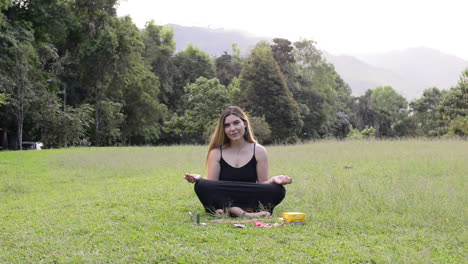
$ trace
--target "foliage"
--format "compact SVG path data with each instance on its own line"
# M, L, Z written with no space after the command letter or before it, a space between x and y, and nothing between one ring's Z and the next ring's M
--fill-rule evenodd
M303 123L300 117L299 108L287 86L278 64L273 57L269 46L264 43L259 43L251 52L250 57L246 59L240 77L240 93L238 98L235 98L238 104L255 116L264 116L273 131L271 140L275 142L293 142L297 140L297 135L301 130Z
M235 43L232 47L232 52L213 57L190 45L183 51L176 53L173 30L169 27L156 25L154 21L149 21L142 30L137 28L130 17L117 17L116 10L117 0L36 0L0 1L0 128L2 132L1 145L17 149L22 139L47 141L48 147L77 146L84 140L96 146L189 143L204 143L212 130L212 116L203 114L208 111L214 115L227 105L240 105L250 112L253 122L258 123L257 135L263 143L285 143L326 137L345 138L351 125L362 132L366 126L376 128L377 137L463 135L467 110L467 71L463 72L458 85L446 92L435 88L425 90L422 97L412 102L408 112L406 100L389 87L370 89L362 96L352 97L350 88L325 59L313 40L303 40L293 43L285 38L276 38L270 43L260 42L244 59ZM211 94L219 96L212 103L202 96ZM189 89L200 77L204 77L206 83L200 83ZM214 77L221 80L215 85Z
M241 71L242 66L241 65L242 61L240 57L240 52L235 44L233 44L233 55L231 55L226 52L215 60L216 70L216 76L220 81L220 83L227 87L231 83L234 78L238 77Z
M7 104L8 104L8 95L3 93L0 93L0 106Z
M421 98L417 99L410 103L410 107L413 114L411 118L414 120L416 127L416 135L440 136L440 128L444 126L441 122L442 117L438 107L441 101L444 94L444 91L439 90L437 87L435 87L424 90Z
M375 114L375 118L374 123L376 130L378 136L391 136L395 134L394 127L398 121L406 116L407 106L407 102L405 98L397 93L392 87L388 86L380 86L373 90L370 96L369 106Z
M359 131L359 129L351 127L353 126L351 125L350 124L348 135L347 133L347 138L352 139L367 139L374 138L375 136L376 131L375 128L366 126L362 131Z
M122 122L111 122L107 119L118 113L106 112L107 110L112 111L122 108L121 96L122 92L121 87L112 87L113 76L117 69L119 41L116 25L118 24L118 20L109 16L109 6L105 3L101 1L87 7L87 0L81 0L76 2L78 9L78 14L81 19L82 32L85 37L78 47L78 54L80 77L80 91L84 96L84 102L92 104L95 111L93 124L94 126L93 131L89 131L93 142L96 146L104 145L108 138L115 138L117 134L120 135L120 131L118 127L109 127L110 124L117 124ZM112 132L112 135L107 136L105 131ZM107 121L107 127L102 123ZM110 93L113 98L109 98Z
M0 11L2 11L10 7L13 3L11 0L0 0ZM0 14L0 16L3 16L3 14Z
M293 77L293 72L292 66L295 62L294 54L292 52L294 48L289 40L281 38L274 38L273 41L274 44L270 46L272 54L279 66L281 71L286 77L286 78Z
M442 93L439 99L439 103L434 108L435 113L433 122L437 126L428 134L437 136L444 135L450 136L457 135L466 135L464 127L464 120L468 113L468 69L461 73L461 76L457 86L451 88L449 91Z
M129 145L139 144L137 145L156 143L161 134L162 124L166 117L168 108L159 102L160 87L161 87L159 78L151 71L150 67L145 62L143 56L145 49L140 32L128 16L119 20L117 24L118 51L117 72L113 77L111 88L112 93L121 90L122 94L122 98L117 97L113 94L106 95L109 98L115 98L113 100L122 102L123 106L122 110L125 120L120 129L122 133L122 142Z
M349 131L347 135L347 138L350 139L363 139L364 137L360 131L356 128L353 128L351 124L349 130Z
M463 117L468 116L468 69L466 69L461 75L457 86L451 88L448 93L445 94L440 105L440 110L442 114L442 118L448 121L454 120L459 116Z
M347 135L349 133L350 127L350 123L346 114L342 112L338 112L337 114L337 118L333 125L332 130L333 128L333 135L339 139L344 139Z
M37 54L30 42L32 37L29 30L20 27L14 29L19 31L14 33L20 33L22 30L26 35L25 39L19 39L12 42L10 47L4 47L3 51L8 58L0 67L2 70L2 75L8 76L3 88L6 93L10 95L8 104L10 113L14 115L16 123L17 135L17 146L21 148L23 132L24 119L28 112L31 105L34 100L35 88L33 84L36 77L38 77L35 68L38 63L37 58Z
M254 134L258 141L262 144L269 141L271 137L272 133L270 126L267 122L264 116L260 117L254 116L250 116L250 122L252 127L254 131Z
M467 136L468 134L468 116L457 116L456 118L451 121L448 133L447 132L447 136Z
M173 66L172 57L175 51L175 43L173 39L174 35L172 28L165 26L159 26L154 23L154 21L150 21L145 26L142 32L142 37L145 48L142 54L143 58L151 67L152 72L159 78L160 82L161 92L159 97L162 104L169 105L174 103L170 100L174 98L174 92L172 87L173 83Z
M351 91L348 85L341 79L332 66L326 62L312 40L302 40L294 43L294 56L296 63L292 70L289 70L288 84L295 98L300 105L302 119L304 120L304 126L301 134L305 138L316 138L326 136L342 137L346 135L336 130L336 124L340 122L339 112L349 116L351 112L348 107ZM294 75L290 74L294 71Z
M376 129L375 128L366 126L361 132L362 135L366 138L375 137L376 131Z
M159 90L157 88L159 85L157 77L149 73L149 71L144 75L136 75L138 79L132 80L124 90L125 104L124 108L125 118L122 129L123 142L130 145L138 144L138 145L154 143L160 138L162 128L162 124L166 116L167 108L158 102L158 94Z
M99 118L95 118L92 123L94 127L98 127L98 130L95 130L91 131L91 135L94 139L99 139L98 143L95 142L96 145L114 145L120 141L121 137L121 132L120 128L121 124L123 124L125 117L122 112L123 104L115 102L105 99L100 101L95 105L99 105L100 111ZM100 135L92 134L95 131ZM100 127L95 123L99 122L99 126Z
M170 101L169 108L173 110L178 110L182 111L186 109L184 106L183 101L180 100L183 94L185 86L195 82L200 77L204 77L211 80L215 75L215 67L213 61L208 54L191 45L189 45L185 50L176 54L173 60L175 69L174 70L173 95Z
M355 97L351 100L351 108L353 112L351 123L357 128L362 130L367 126L374 126L374 120L375 112L371 109L370 104L370 97L372 93L372 89L368 89L363 96Z
M203 144L209 140L209 137L214 130L214 124L221 113L229 104L229 92L224 86L220 84L219 80L215 78L210 80L203 77L200 77L192 84L185 88L185 92L187 96L186 107L184 114L180 117L176 115L173 118L170 123L167 124L168 129L166 131L175 135L179 134L182 143Z
M44 148L55 148L80 145L88 140L86 133L90 126L93 120L92 115L94 111L90 105L83 105L79 108L67 107L66 111L61 110L61 106L56 102L50 102L46 110L48 112L43 113L45 118L42 120L43 132L41 140L44 144ZM63 127L69 128L64 131Z

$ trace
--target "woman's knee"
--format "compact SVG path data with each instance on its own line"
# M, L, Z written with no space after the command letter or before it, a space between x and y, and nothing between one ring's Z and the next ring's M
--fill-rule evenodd
M276 184L272 184L273 186L272 191L272 195L274 198L274 200L278 201L278 203L282 201L285 198L286 194L286 188L282 185Z
M194 189L197 194L200 193L207 191L210 187L210 181L202 179L199 179L194 185Z

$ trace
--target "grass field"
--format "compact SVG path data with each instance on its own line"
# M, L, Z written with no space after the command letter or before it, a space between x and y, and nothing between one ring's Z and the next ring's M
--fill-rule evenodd
M200 212L202 222L210 219L195 196L192 185L182 180L184 172L206 174L204 164L206 146L104 148L85 148L14 152L0 152L0 263L467 263L466 205L467 201L468 142L461 140L407 140L403 141L325 141L293 146L268 146L270 161L270 175L286 174L294 178L294 184L287 186L287 197L276 209L274 217L267 221L274 222L283 211L299 211L307 214L307 224L302 226L286 226L268 229L248 225L242 230L230 224L193 225L187 212Z

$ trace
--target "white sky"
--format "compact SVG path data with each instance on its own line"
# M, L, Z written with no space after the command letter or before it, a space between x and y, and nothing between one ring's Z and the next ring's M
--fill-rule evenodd
M423 46L436 49L468 60L468 0L301 0L134 0L122 0L118 9L118 16L130 15L137 26L141 28L152 18L158 26L170 23L186 26L195 26L243 30L262 37L283 37L293 41L303 38L315 40L320 48L335 54L346 54L371 53Z

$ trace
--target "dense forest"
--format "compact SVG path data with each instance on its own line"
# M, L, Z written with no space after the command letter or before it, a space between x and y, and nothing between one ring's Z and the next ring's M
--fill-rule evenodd
M447 91L432 86L425 90L421 98L409 102L391 87L376 87L357 97L353 97L349 87L325 59L312 40L302 40L294 43L278 37L270 42L260 42L243 57L235 44L221 56L212 57L191 45L176 54L172 28L149 21L143 29L138 29L129 17L116 17L117 0L0 0L0 141L2 149L20 149L22 141L41 141L49 148L73 146L153 145L166 144L205 144L220 112L228 105L239 105L249 113L257 136L262 143L292 143L319 138L414 137L425 136L432 137L457 135L464 136L468 133L468 69L461 73L458 84Z

